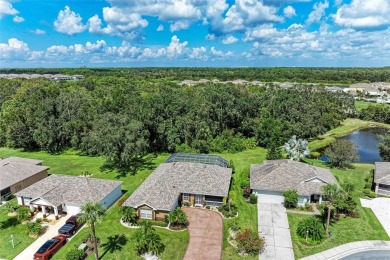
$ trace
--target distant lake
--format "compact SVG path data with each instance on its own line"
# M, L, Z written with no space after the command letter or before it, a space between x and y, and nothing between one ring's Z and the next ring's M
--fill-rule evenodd
M380 162L384 160L380 157L378 145L379 145L378 135L383 135L389 130L382 128L368 128L364 129L358 130L346 136L341 138L342 139L348 140L355 144L356 148L357 147L359 158L358 162L363 163L371 163ZM326 155L324 155L319 158L323 161L327 161Z

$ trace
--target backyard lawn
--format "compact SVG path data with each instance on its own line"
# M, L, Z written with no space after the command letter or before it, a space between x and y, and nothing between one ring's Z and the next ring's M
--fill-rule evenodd
M8 212L4 204L0 209L0 259L12 259L22 251L36 239L32 238L27 235L27 231L26 226L21 224L17 221L16 217L9 217ZM12 248L12 244L9 241L12 234L14 237L14 242L15 248Z
M363 189L365 183L364 179L369 175L373 168L373 165L369 164L354 164L355 168L343 170L337 169L330 169L336 177L341 185L347 182L352 183L356 188L355 198L357 199L360 216L359 218L349 218L341 219L337 222L331 223L330 229L333 233L332 237L328 238L317 246L307 246L299 241L304 241L296 235L296 232L299 221L308 217L307 215L295 214L288 213L288 217L295 255L296 258L299 258L317 253L337 246L346 243L364 240L389 240L389 238L378 220L371 210L372 209L362 208L358 199L360 193ZM310 160L310 162L318 166L325 167L322 162L314 160Z

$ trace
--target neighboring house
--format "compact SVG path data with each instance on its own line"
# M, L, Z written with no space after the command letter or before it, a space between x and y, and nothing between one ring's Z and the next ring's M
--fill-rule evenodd
M180 153L171 155L166 162L159 165L130 197L122 204L124 206L136 208L138 217L146 219L160 220L164 220L167 215L178 206L184 203L188 203L188 205L203 207L204 206L220 206L224 203L229 191L232 172L232 169L227 168L228 162L220 156L200 154L187 154Z
M48 176L47 170L50 168L42 165L42 161L17 157L8 157L10 158L0 159L0 201L7 195L11 193L15 193L39 181Z
M375 165L374 179L375 187L375 193L390 196L390 162L376 162Z
M72 176L58 174L54 174L42 180L15 194L19 205L25 206L29 206L31 211L40 210L46 218L46 214L53 214L57 218L60 213L65 212L70 215L74 215L80 212L80 206L87 202L99 202L106 208L112 205L118 198L122 196L121 181L117 181L91 178L88 177Z
M299 196L298 205L304 205L305 203L318 202L322 203L322 194L321 187L327 184L336 183L337 181L331 172L327 169L322 168L291 160L269 160L260 165L251 165L250 174L250 187L253 193L257 195L260 202L273 203L283 203L284 199L283 192L292 189L297 190Z

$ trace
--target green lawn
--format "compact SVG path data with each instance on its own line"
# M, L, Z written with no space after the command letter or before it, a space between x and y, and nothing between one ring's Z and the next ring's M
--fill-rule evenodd
M369 121L364 121L359 119L349 118L342 122L341 126L335 128L320 136L316 139L309 142L309 149L312 151L320 150L328 146L338 138L349 134L359 129L367 128L372 127L381 127L390 129L390 125L386 124Z
M331 224L330 230L332 231L333 235L332 237L328 238L320 244L315 246L307 246L300 242L296 232L297 226L299 221L308 217L307 215L293 214L289 213L288 216L294 250L295 257L299 258L317 253L337 246L349 242L367 240L389 240L389 238L378 220L371 210L372 209L362 208L358 199L359 195L359 192L355 195L359 202L358 206L360 217L358 218L348 218L342 219L337 222ZM373 165L369 164L356 164L354 169L341 170L339 169L331 169L341 185L344 183L349 182L355 185L357 191L359 191L363 190L365 182L364 179L369 175L373 168ZM313 160L308 160L318 166L325 167L321 162Z
M360 111L364 109L368 108L369 105L374 105L372 106L381 105L387 106L390 104L381 104L373 102L371 102L360 100L356 100L355 103L355 107L357 111Z
M26 226L21 224L17 221L16 217L9 217L5 205L0 207L0 259L12 259L21 252L35 240L35 238L32 238L27 235L27 231ZM14 236L14 240L15 248L12 248L12 244L9 241L12 234Z

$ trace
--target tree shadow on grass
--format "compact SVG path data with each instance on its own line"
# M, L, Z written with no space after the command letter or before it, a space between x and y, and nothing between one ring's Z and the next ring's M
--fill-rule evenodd
M116 235L107 237L109 238L107 242L102 244L101 247L105 250L103 254L101 255L100 259L102 259L107 252L108 252L112 253L116 251L120 251L124 248L122 247L127 244L128 240L124 234L118 235L117 233Z
M153 156L149 155L150 156L142 157L137 157L132 159L131 163L128 163L130 164L119 167L115 163L106 161L106 163L102 166L100 168L101 171L107 171L111 172L115 170L117 170L118 174L114 177L118 179L121 177L125 177L129 174L134 175L139 171L143 170L148 169L150 170L155 168L155 163L152 161L158 156L154 155Z
M17 220L17 218L15 217L8 217L7 220L0 222L0 229L5 229L16 226L21 223Z

